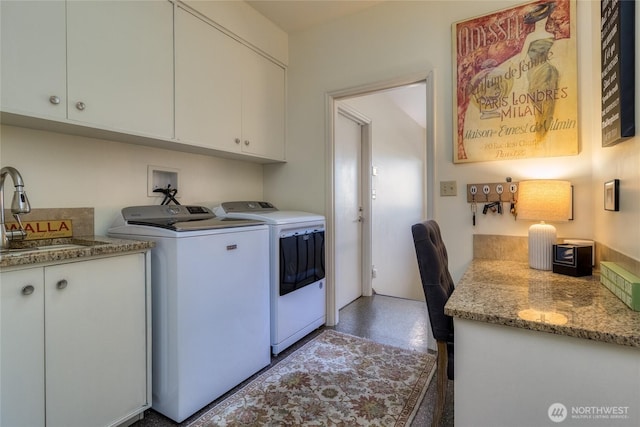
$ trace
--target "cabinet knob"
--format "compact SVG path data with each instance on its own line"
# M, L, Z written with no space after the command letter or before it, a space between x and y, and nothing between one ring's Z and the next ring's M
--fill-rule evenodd
M27 285L23 287L21 291L22 295L28 296L29 295L33 294L35 290L33 285Z
M67 287L68 283L66 279L61 279L63 280L59 280L56 284L56 288L60 290L64 289Z
M60 104L60 98L58 96L52 95L54 96L50 96L49 100L51 104L57 105Z
M249 140L245 140L244 142L245 146L249 146L250 145L250 141Z
M235 140L234 140L236 144L240 144L241 141L240 138L235 138Z
M86 106L87 105L83 102L80 101L76 103L76 108L81 111L85 110Z

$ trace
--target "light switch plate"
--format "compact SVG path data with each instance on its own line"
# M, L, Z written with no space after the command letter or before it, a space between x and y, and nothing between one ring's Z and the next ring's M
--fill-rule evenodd
M455 181L441 181L440 184L440 196L456 196L457 194L457 182Z

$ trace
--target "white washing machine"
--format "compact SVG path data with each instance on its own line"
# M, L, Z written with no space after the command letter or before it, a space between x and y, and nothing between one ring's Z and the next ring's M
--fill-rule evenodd
M270 256L271 346L272 352L276 355L322 325L326 323L325 239L325 219L322 215L297 211L280 211L269 202L249 201L224 202L213 210L220 217L250 219L264 221L270 228Z
M109 236L155 241L155 246L151 251L153 374L152 408L179 423L270 363L269 296L269 228L260 221L217 218L209 208L198 206L153 205L128 207L122 210L123 217L109 230Z

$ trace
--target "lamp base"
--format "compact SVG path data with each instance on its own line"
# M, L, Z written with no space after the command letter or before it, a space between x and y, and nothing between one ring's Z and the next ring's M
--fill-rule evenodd
M541 223L532 225L529 229L528 234L528 246L529 264L531 268L541 270L552 270L553 250L553 246L557 241L556 228L552 225L542 222Z

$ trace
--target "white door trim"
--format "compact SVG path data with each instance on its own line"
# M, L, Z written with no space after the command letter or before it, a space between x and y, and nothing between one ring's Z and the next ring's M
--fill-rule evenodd
M335 142L335 126L336 102L343 98L358 96L421 82L426 82L426 107L427 115L426 146L425 197L425 205L424 210L427 218L433 218L434 212L434 204L435 154L435 72L431 71L374 83L328 92L325 96L325 110L326 160L326 208L327 237L325 241L326 257L327 298L327 317L326 324L331 327L338 323L339 317L336 299L335 274L335 238L333 234L335 229L334 170ZM370 204L371 178L371 150L367 152L369 166L363 167L369 181L368 201ZM370 257L367 264L363 257L363 265L369 265L371 261ZM363 242L367 233L363 231ZM370 240L367 244L370 252ZM370 270L368 275L362 275L370 278Z

